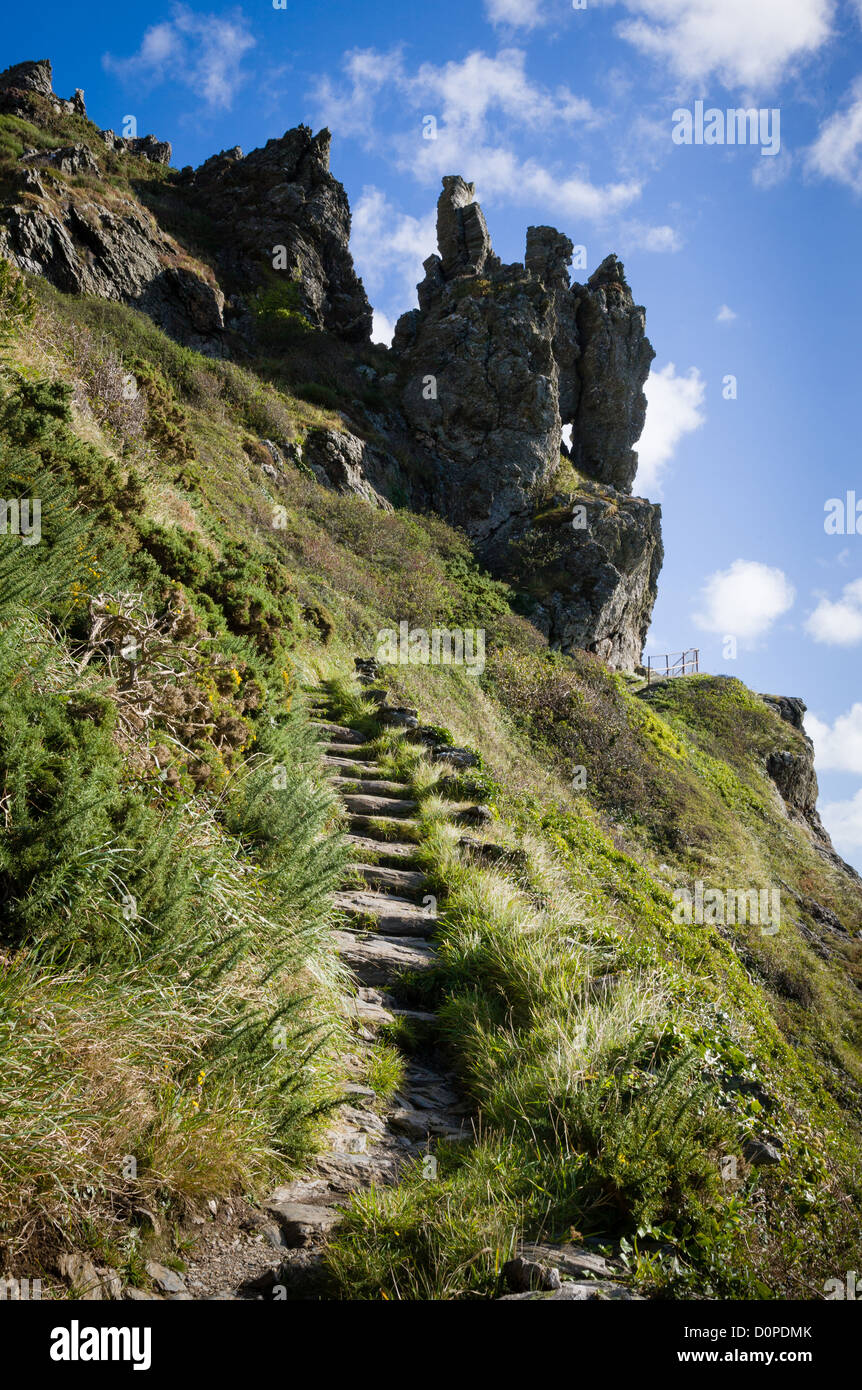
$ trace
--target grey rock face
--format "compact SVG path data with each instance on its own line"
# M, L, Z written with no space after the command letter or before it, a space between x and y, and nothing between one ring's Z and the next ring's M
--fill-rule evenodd
M800 731L804 733L804 715L807 708L802 698L773 695L762 695L761 697L768 706L784 720Z
M53 96L52 67L50 60L26 61L12 65L0 73L0 90L16 90L33 92L48 97Z
M442 274L446 280L460 273L481 274L488 259L492 254L490 237L482 210L475 200L475 185L466 183L460 176L444 176L443 191L438 202L438 238Z
M553 227L529 227L524 264L502 265L495 255L472 185L455 176L446 177L438 206L438 255L427 259L417 309L400 318L392 347L400 364L401 406L413 438L430 459L429 505L469 533L481 557L493 570L520 585L535 605L532 617L557 647L593 649L614 666L631 670L638 662L651 614L662 555L659 508L629 496L637 462L633 448L645 421L644 384L653 352L644 335L644 310L634 305L620 261L608 256L585 286L568 284L573 243ZM572 461L582 482L566 494L555 493L564 425L572 425ZM586 508L587 525L579 530L572 524L574 503Z
M576 366L580 389L574 424L572 453L574 465L591 478L629 492L638 466L633 446L641 435L645 419L646 403L643 388L654 353L645 335L645 310L634 305L621 262L613 255L606 258L584 287L573 286L577 299L577 326L581 352Z
M66 174L75 175L83 173L100 174L100 167L90 148L86 144L80 143L48 151L25 150L20 157L20 162L30 167L34 166L54 169Z
M52 149L26 150L21 157L17 191L0 209L0 253L26 272L42 275L62 291L121 301L147 312L162 328L180 341L209 353L222 351L224 295L202 268L199 274L181 248L134 199L78 188L66 179L85 174L98 178L102 169L91 145L81 141ZM80 88L68 102L54 96L50 61L18 63L0 74L0 109L40 123L49 99L55 112L87 116ZM92 127L93 143L103 142L108 150L131 153L165 165L171 160L171 146L150 135L130 140Z
M393 462L354 435L330 429L310 430L305 443L304 458L320 483L341 493L353 493L362 497L374 506L391 511L392 505L374 483L383 483Z
M57 186L41 205L15 205L3 210L3 223L0 227L0 254L13 261L20 269L44 276L61 291L123 301L148 313L172 336L203 351L217 350L223 326L224 297L219 288L190 269L177 264L179 248L133 200L116 200L109 209L103 201Z
M191 203L230 228L230 236L218 260L224 283L241 293L264 283L264 270L271 265L275 247L285 247L286 268L276 272L297 285L302 310L313 326L326 328L351 341L366 342L370 336L372 312L349 253L350 211L344 187L329 173L330 133L324 129L315 136L309 127L300 126L245 156L239 147L210 158L194 172L183 173Z
M125 137L116 135L111 129L100 133L106 145L112 151L129 153L149 160L154 163L169 166L172 158L172 147L169 141L160 141L153 134L142 137Z
M820 838L826 839L826 833L816 809L818 785L814 764L814 745L804 729L805 704L800 698L774 695L760 696L770 709L800 734L802 739L792 740L791 747L777 748L766 756L766 771L775 784L789 811L807 822Z
M657 581L663 558L659 506L593 484L568 497L557 496L535 519L530 529L512 547L511 573L515 581L536 602L531 617L548 638L550 645L561 650L591 648L615 669L632 670L639 663L657 590Z
M786 803L807 816L815 810L818 791L817 779L811 757L786 750L781 750L769 754L766 763L767 770Z

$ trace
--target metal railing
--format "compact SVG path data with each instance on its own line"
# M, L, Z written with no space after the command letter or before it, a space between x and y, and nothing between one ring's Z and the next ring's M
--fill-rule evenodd
M670 678L699 672L699 649L693 648L677 653L667 654L659 656L648 656L647 661L647 683L650 684L653 678Z

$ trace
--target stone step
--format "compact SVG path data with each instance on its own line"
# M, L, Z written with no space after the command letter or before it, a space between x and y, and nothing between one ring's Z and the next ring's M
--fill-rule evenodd
M436 1025L438 1021L436 1014L424 1011L401 1008L358 997L346 1000L346 1012L348 1016L370 1026L383 1027L391 1024L398 1020L423 1026ZM417 1099L416 1104L422 1104Z
M366 760L374 755L369 743L361 742L355 744L341 741L332 741L323 746L325 754L335 756Z
M439 1021L437 1015L431 1012L392 1007L391 1012L396 1018L409 1022L426 1025L437 1025Z
M348 827L353 834L376 840L380 846L389 846L406 833L415 832L418 838L419 824L416 820L400 818L352 814L349 818Z
M346 1010L348 1016L358 1019L362 1022L379 1026L384 1026L395 1022L395 1014L380 1004L356 997L347 1001Z
M388 859L399 865L415 860L417 852L417 844L410 842L389 841L373 838L358 834L347 834L345 838L358 855L376 857L382 861Z
M394 1156L385 1152L372 1154L335 1151L319 1155L311 1161L314 1169L324 1175L337 1190L344 1192L356 1191L367 1187L373 1183L388 1183L396 1180L398 1168Z
M339 790L348 794L374 797L395 798L403 797L407 784L400 782L363 778L359 779L340 776L335 779L335 783Z
M412 1108L400 1107L387 1114L387 1121L390 1128L420 1142L432 1137L437 1138L461 1139L465 1132L465 1126L458 1118L444 1111L428 1110L416 1110Z
M401 1007L393 997L384 990L372 987L360 987L357 991L357 999L366 1005L375 1006L395 1017L423 1024L437 1024L438 1019L436 1014L420 1010ZM417 1071L415 1063L411 1062L408 1069L411 1082L414 1073L426 1075L421 1068ZM444 1080L441 1076L439 1083L444 1085Z
M383 795L344 794L342 798L348 810L355 815L378 818L405 817L412 816L418 809L418 803L414 800L401 799Z
M359 862L355 862L348 866L350 872L361 876L365 883L375 888L390 890L403 895L424 893L428 889L430 881L427 875L421 871L387 867Z
M322 766L328 771L328 775L347 776L348 780L355 780L366 775L372 777L380 771L376 763L341 756L335 757L324 755L322 759Z
M409 1086L409 1077L400 1091L392 1097L398 1105L421 1110L449 1111L456 1115L466 1113L469 1108L468 1104L459 1097L451 1087L442 1082L436 1086L416 1087Z
M335 949L360 982L365 984L386 985L399 972L409 970L421 970L431 968L437 959L436 951L430 945L413 940L376 934L363 937L350 932L335 931L332 936Z
M335 907L350 917L359 918L364 922L371 917L376 923L375 930L384 935L428 937L435 931L437 914L428 912L426 908L409 900L390 895L364 891L352 891L348 890L334 894Z
M353 745L367 743L367 736L358 730L337 724L323 721L311 720L309 721L317 736Z
M341 1218L342 1214L338 1209L328 1206L297 1202L286 1199L279 1199L278 1190L265 1203L265 1211L277 1221L285 1245L289 1248L308 1246L328 1233Z

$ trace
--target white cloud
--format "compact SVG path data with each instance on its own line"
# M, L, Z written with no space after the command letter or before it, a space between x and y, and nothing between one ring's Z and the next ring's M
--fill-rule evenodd
M368 291L373 294L379 292L384 286L399 293L410 303L415 303L415 286L424 276L423 262L436 248L436 215L433 210L421 219L400 212L392 205L383 191L373 186L365 186L352 214L351 252Z
M533 150L541 136L550 138L555 153L561 136L570 136L572 124L595 126L600 120L592 105L563 85L550 89L532 81L525 70L526 56L521 49L507 48L491 56L476 50L461 60L438 65L426 62L413 72L407 71L401 51L357 50L347 54L343 65L347 83L339 87L327 77L319 80L311 94L320 119L344 132L352 132L378 154L382 153L424 185L435 185L444 174L459 172L479 185L479 197L539 202L566 218L600 220L618 212L639 197L642 185L639 177L596 185L585 168L568 169L564 175L534 154L524 159L515 152L518 137L528 134ZM388 121L387 133L395 126L398 134L385 133L378 119L386 105L398 102L398 118ZM432 118L431 138L424 138L427 118Z
M805 630L815 641L829 645L852 646L862 641L862 579L858 579L845 586L839 599L834 602L825 597L821 597L816 607L805 622Z
M830 36L835 0L622 0L633 17L618 24L618 33L643 53L664 60L677 77L690 84L700 84L717 77L727 88L768 89L819 49Z
M381 94L393 94L423 116L432 115L439 126L485 138L485 128L492 114L505 117L517 129L536 130L573 122L595 123L600 119L589 101L560 84L553 90L532 81L526 72L526 52L519 48L504 48L493 56L476 49L464 58L439 65L427 62L411 73L406 67L401 47L385 52L374 49L354 49L345 55L342 65L348 85L339 87L327 75L318 80L311 93L322 117L341 129L366 127L365 136L376 145L380 136L368 128ZM436 142L422 137L419 119L411 138L423 144Z
M752 644L766 634L776 620L789 610L795 600L795 591L782 571L759 562L737 559L725 570L716 572L709 576L701 592L702 611L694 613L694 622L703 629L722 635L732 634L745 644Z
M664 368L650 373L644 388L648 403L644 431L637 446L638 460L638 484L646 491L654 491L681 438L701 426L706 418L702 410L706 384L697 368L692 366L686 374L677 375L675 365L669 362Z
M857 702L845 713L837 717L832 725L810 713L805 716L805 727L814 743L818 770L823 770L862 773L862 703Z
M175 5L171 20L152 25L145 33L137 53L126 59L118 59L107 53L102 57L103 67L125 81L155 84L169 80L187 86L211 108L229 109L237 92L247 79L240 67L244 56L256 43L240 10L226 16L209 13L195 13L183 5Z
M850 800L827 803L819 807L822 819L837 851L852 862L862 850L862 788Z
M620 241L627 251L639 250L658 253L674 253L682 249L683 241L676 229L668 225L650 225L636 221L625 223L620 232Z
M395 324L381 311L375 308L373 315L371 338L371 342L391 346Z
M526 128L543 127L563 121L594 121L596 113L587 99L575 96L566 86L558 86L553 92L532 82L525 71L526 55L523 49L507 48L492 57L475 50L460 61L454 60L439 66L429 63L423 64L408 82L414 100L438 103L437 116L448 126L464 127L474 132L480 129L491 111L497 110Z
M327 74L318 79L312 91L312 97L317 107L319 119L342 135L364 135L368 146L374 145L377 138L372 128L377 104L382 92L389 88L402 88L406 79L401 48L395 48L386 53L375 49L353 50L345 55L342 64L348 86L339 88Z
M545 23L547 18L544 9L543 0L485 0L485 10L490 23L531 29Z
M767 191L783 183L789 175L794 165L794 156L784 143L776 156L758 160L752 166L751 180L754 186L761 190Z
M728 323L734 321L737 317L737 313L724 303L718 311L716 315L716 323Z
M844 108L834 113L820 128L817 138L806 152L806 167L810 173L842 183L857 193L862 193L862 77L855 82Z

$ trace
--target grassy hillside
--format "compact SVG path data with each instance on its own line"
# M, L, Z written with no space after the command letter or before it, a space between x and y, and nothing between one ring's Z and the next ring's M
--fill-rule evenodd
M515 610L514 594L477 568L466 539L439 521L333 494L291 462L275 480L263 471L269 439L283 450L352 408L324 334L254 369L180 349L143 317L118 305L72 298L1 273L0 496L41 500L41 542L0 536L0 1053L0 1266L35 1269L62 1237L135 1277L143 1212L180 1223L197 1200L241 1191L255 1194L309 1151L337 1087L349 1039L327 905L347 861L338 818L303 708L306 688L350 673L354 654L374 655L378 630L398 625L484 627L490 656L481 678L454 667L389 667L387 685L482 759L464 783L488 802L502 856L491 868L463 854L440 816L439 769L402 737L381 733L379 747L422 800L421 858L440 895L442 965L426 981L405 981L405 998L435 997L452 1061L478 1110L478 1142L441 1154L441 1177L358 1198L330 1258L334 1292L350 1297L490 1296L516 1235L582 1233L621 1247L642 1287L672 1294L819 1296L825 1279L852 1266L859 1235L862 900L856 882L787 811L764 767L769 751L801 747L801 737L738 681L712 675L675 680L648 701L589 655L561 658ZM782 929L678 922L671 893L700 881L713 888L781 887ZM751 1138L775 1145L782 1162L757 1168L742 1156ZM354 686L340 685L345 715L368 712ZM393 1041L407 1051L422 1044L403 1029Z

